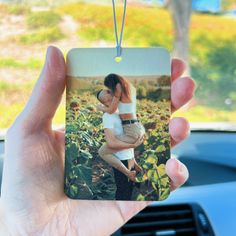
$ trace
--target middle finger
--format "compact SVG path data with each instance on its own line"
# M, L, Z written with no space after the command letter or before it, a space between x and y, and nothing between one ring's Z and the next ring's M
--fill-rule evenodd
M175 112L177 110L189 101L193 96L196 85L194 81L194 80L187 76L186 77L182 77L175 80L171 83L171 113Z

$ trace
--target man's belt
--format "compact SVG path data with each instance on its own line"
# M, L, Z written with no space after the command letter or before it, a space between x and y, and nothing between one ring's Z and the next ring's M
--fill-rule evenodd
M132 124L140 121L137 119L132 119L130 120L122 120L122 125L128 124Z

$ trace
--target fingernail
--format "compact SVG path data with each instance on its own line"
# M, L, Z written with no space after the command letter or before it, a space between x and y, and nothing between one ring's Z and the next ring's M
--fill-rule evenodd
M184 165L183 164L179 162L178 165L178 172L183 172L184 170Z
M49 64L50 60L51 50L52 52L52 48L50 45L47 49L46 55L46 59L45 63L48 64Z

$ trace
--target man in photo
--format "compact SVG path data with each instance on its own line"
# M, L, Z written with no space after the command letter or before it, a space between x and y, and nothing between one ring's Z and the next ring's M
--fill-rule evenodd
M107 101L103 101L103 104L97 105L97 110L107 113L111 114L117 112L121 121L123 131L122 134L116 136L119 140L127 144L132 144L133 149L142 144L138 142L139 139L143 139L145 135L145 129L141 122L137 117L136 110L137 103L136 94L136 89L130 81L126 78L122 76L117 74L112 73L107 75L104 79L104 84L107 89L107 93L104 97L105 100L107 96ZM135 172L131 171L124 167L120 161L118 166L118 162L114 155L110 155L116 152L113 146L104 143L102 147L99 150L99 154L103 160L114 167L115 163L125 175L127 175L133 182L135 179ZM130 161L128 161L128 165L130 166ZM138 146L134 146L135 142Z
M112 154L108 154L111 156L109 164L112 166L114 173L115 181L117 189L116 192L116 200L131 200L132 193L133 187L136 184L132 181L135 181L136 171L142 171L142 169L137 163L134 157L134 148L141 144L143 141L143 137L139 139L133 144L126 143L120 140L116 137L123 134L123 129L120 117L118 111L111 114L104 112L103 117L103 123L106 142L109 147L116 151ZM100 90L97 94L98 99L103 105L107 106L111 103L113 98L112 94L109 90ZM102 157L101 153L103 148L99 148L99 155Z

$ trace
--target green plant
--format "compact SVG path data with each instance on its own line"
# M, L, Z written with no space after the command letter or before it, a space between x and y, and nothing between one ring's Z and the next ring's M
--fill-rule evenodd
M198 90L196 91L196 95L198 99L203 105L212 107L219 108L226 110L235 110L236 106L235 92L236 90L236 69L235 65L236 57L236 48L234 40L229 40L222 42L212 42L212 46L206 54L206 60L199 62L197 61L193 63L192 68L192 72L193 78L195 78L198 84ZM227 98L231 103L227 105L225 102ZM204 63L204 66L201 65Z
M7 57L5 58L0 58L0 68L5 68L7 67L21 69L37 69L41 67L43 63L42 61L34 58L30 58L26 61L25 62L23 61L16 60L13 58Z
M27 14L31 12L31 9L29 5L17 4L8 4L7 7L7 12L11 14L18 15L22 15Z
M17 37L16 40L17 41L23 44L28 44L41 43L45 42L47 43L56 41L65 37L65 36L61 31L59 27L53 27L51 28L43 28L35 32L23 35Z
M102 113L96 112L95 105L97 101L90 87L90 91L76 90L70 90L67 95L66 106L66 163L65 186L65 191L72 197L80 197L80 199L114 199L115 187L111 167L102 160L98 155L98 148L105 142L102 123ZM134 200L163 200L170 194L169 183L169 179L165 172L165 164L170 154L168 127L168 117L170 113L169 101L164 101L154 102L148 99L144 99L139 103L137 108L139 117L146 129L146 139L144 143L137 148L137 160L145 171L138 174L137 179L141 186L140 191L134 191L132 198Z
M41 12L32 12L29 14L28 15L26 20L27 26L31 29L35 29L45 27L53 27L58 25L61 19L60 15L55 12L51 11L43 11Z

